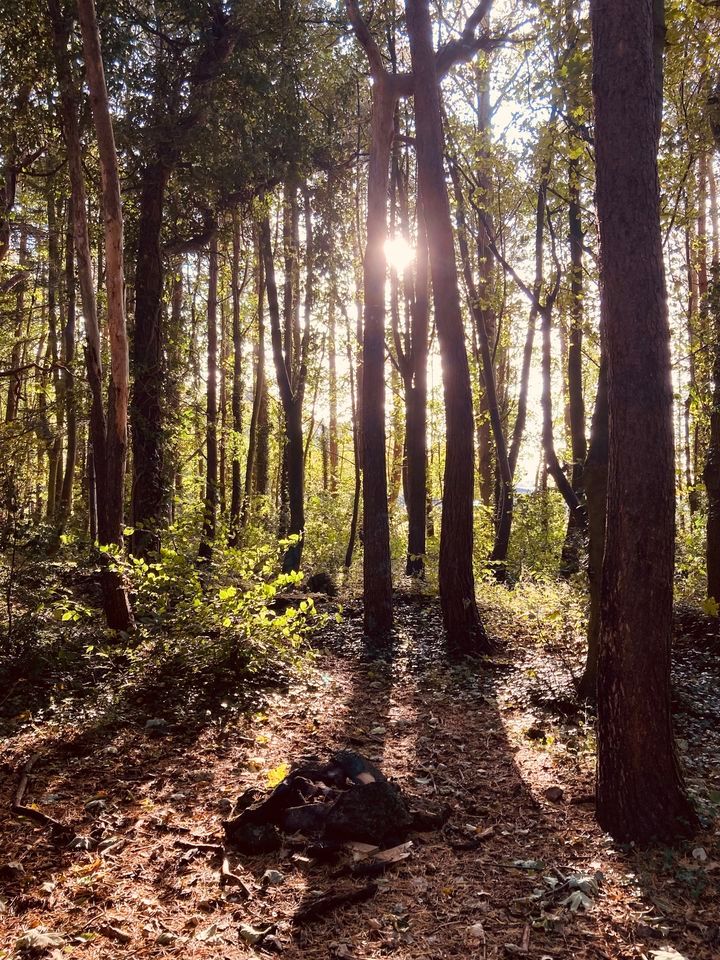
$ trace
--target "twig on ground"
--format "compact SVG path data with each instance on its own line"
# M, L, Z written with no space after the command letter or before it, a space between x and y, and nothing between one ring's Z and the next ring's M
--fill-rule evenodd
M378 887L374 882L359 888L355 887L323 895L315 899L298 909L292 919L296 925L302 925L314 921L343 906L360 903L372 898L377 893Z

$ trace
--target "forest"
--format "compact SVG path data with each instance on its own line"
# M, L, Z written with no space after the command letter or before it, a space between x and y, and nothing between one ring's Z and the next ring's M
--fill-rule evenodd
M161 0L0 0L0 958L253 958L553 960L718 960L720 952L720 2L715 0Z

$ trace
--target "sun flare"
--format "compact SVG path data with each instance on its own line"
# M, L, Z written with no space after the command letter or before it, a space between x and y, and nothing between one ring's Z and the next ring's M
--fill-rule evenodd
M388 237L385 242L384 247L386 257L389 267L399 273L403 272L415 258L415 249L411 245L406 238L400 235L397 235L392 237Z

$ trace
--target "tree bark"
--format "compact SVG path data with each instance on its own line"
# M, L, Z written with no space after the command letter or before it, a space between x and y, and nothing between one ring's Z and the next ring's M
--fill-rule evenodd
M424 578L427 528L426 519L428 491L427 474L427 373L429 322L429 295L428 250L422 211L419 210L417 220L417 247L415 264L414 287L411 314L410 346L406 384L406 469L408 529L408 553L406 563L406 574L420 578Z
M568 219L570 247L570 327L568 337L567 366L567 383L570 442L572 457L571 488L579 500L583 495L583 468L587 454L587 447L583 390L582 358L584 302L582 248L583 241L579 181L579 165L577 159L570 159L569 164L568 188L569 192ZM579 572L581 543L584 524L578 517L578 512L570 510L562 556L561 571L565 576Z
M232 447L232 486L229 525L229 545L236 548L239 544L240 516L242 500L241 465L240 456L240 442L242 434L242 397L243 385L242 350L243 346L240 310L240 252L241 244L239 215L236 209L233 213L232 261L231 285L232 293L233 372L231 401L233 438Z
M657 156L660 106L653 59L654 31L652 0L591 0L597 199L600 245L601 308L608 369L609 452L606 538L602 578L600 649L598 667L598 736L597 815L600 825L620 841L646 842L689 832L697 821L686 794L673 741L670 684L675 515L674 469L669 338L662 250Z
M217 237L213 236L210 244L209 259L207 316L207 371L206 442L206 478L203 528L198 557L207 563L211 562L216 531L218 498L218 445L217 430L218 410L217 405L218 341L217 318L218 284L218 252Z
M499 512L495 548L500 544L505 548L491 553L490 559L494 566L495 576L501 583L506 575L506 554L513 509L512 476L498 400L491 342L487 322L487 305L483 297L487 295L487 286L483 295L475 286L467 239L464 202L458 168L453 164L450 169L455 192L458 242L471 312L477 332L484 388L485 406L492 430L498 464L499 484ZM485 250L488 257L491 251Z
M123 542L124 485L127 438L129 383L129 359L126 327L123 252L123 220L117 157L102 60L100 40L93 0L78 0L78 11L82 33L86 75L99 152L101 169L106 269L105 275L110 352L110 370L106 446L106 469L105 542L121 547ZM121 575L107 567L103 572L105 607L109 626L121 630L131 629L134 625L127 592Z
M453 655L465 655L486 652L492 648L480 619L475 596L473 565L474 426L471 385L460 304L449 201L443 165L444 150L439 86L432 39L432 29L427 0L406 0L406 12L415 90L416 143L419 187L427 234L436 324L443 363L443 380L446 416L446 451L439 570L441 604L448 648Z
M588 564L589 604L586 662L577 692L581 699L596 700L599 643L602 566L605 541L607 486L608 470L608 412L607 389L607 364L602 358L591 430L591 440L583 472L583 481L588 519Z
M164 133L154 131L153 146L144 159L139 205L138 243L136 261L133 354L135 377L131 413L133 437L133 519L134 523L133 550L137 555L148 556L157 553L160 545L160 532L169 516L169 490L164 462L167 433L165 425L162 302L164 287L164 267L161 241L166 187L170 176L179 161L191 133L201 125L207 114L210 91L220 71L235 49L239 34L221 4L213 4L208 22L206 42L201 48L189 78L182 78L188 88L184 98L177 89L168 99L172 101L185 100L185 109L176 116L176 139L169 143ZM168 104L158 101L154 106L156 112L167 112Z
M386 260L384 246L387 234L387 209L388 173L396 96L391 79L379 74L373 83L370 155L368 177L367 236L364 260L364 308L362 398L361 402L363 483L363 570L364 626L366 634L376 640L387 636L393 624L386 453L385 399L385 290Z
M720 604L720 263L717 242L717 203L711 217L713 224L713 253L708 301L706 305L713 326L714 342L712 377L713 381L710 422L710 436L703 476L708 500L706 539L707 595ZM709 120L715 143L716 152L720 153L720 126L717 122L717 109L719 89L714 93L714 101L709 101ZM710 178L715 180L712 162L707 165Z
M65 285L66 313L63 331L63 348L62 353L65 403L66 435L66 455L63 482L60 501L60 509L61 525L65 522L72 512L73 502L73 487L77 454L77 411L74 367L75 363L76 307L75 264L73 250L73 234L69 226L66 240L65 263Z
M253 493L265 495L267 491L267 393L265 373L265 348L264 305L265 287L262 257L258 241L256 248L257 338L255 372L255 383L249 432L244 491L239 526L241 532L247 525L250 513Z
M306 354L309 329L306 329L300 356L295 387L293 387L287 365L288 357L292 358L292 346L285 345L284 355L274 264L272 250L269 218L265 216L260 225L260 243L265 272L274 363L285 420L289 515L288 535L296 540L287 547L283 561L283 572L299 571L304 539L304 456L302 422L302 411L307 368ZM293 337L293 329L286 327L286 333Z

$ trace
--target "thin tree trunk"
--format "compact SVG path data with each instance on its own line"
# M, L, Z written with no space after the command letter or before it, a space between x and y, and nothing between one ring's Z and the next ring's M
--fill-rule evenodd
M22 378L19 372L16 372L21 364L22 338L25 321L25 284L21 283L16 295L14 337L11 356L10 368L13 372L9 378L5 416L5 423L11 423L17 417L19 399L22 386ZM24 268L27 261L27 230L24 225L20 231L18 262L20 269Z
M198 554L200 561L211 562L216 531L218 498L217 380L218 342L217 317L218 283L218 248L217 239L215 235L210 242L207 317L207 371L206 442L206 477L204 515L202 535Z
M413 298L411 309L410 350L406 383L406 466L408 529L408 550L406 562L406 574L423 579L425 572L428 488L427 453L427 372L429 321L428 250L423 218L420 210L417 220L417 244Z
M568 335L567 364L568 415L572 460L571 487L579 500L583 495L583 468L587 454L587 447L583 390L582 361L584 300L582 250L583 239L579 183L579 165L577 159L570 159L569 164L569 195L568 218L570 249L570 327ZM583 523L578 521L578 511L570 510L567 529L562 555L561 572L567 576L578 572L580 568L580 557Z
M220 513L223 518L227 510L226 484L227 456L227 378L226 373L229 354L228 347L226 298L223 294L220 299L220 312L221 316L219 350L219 436L218 492Z
M287 367L287 359L292 356L292 346L283 353L282 335L269 221L267 215L260 224L260 243L265 271L274 363L285 419L288 491L290 517L288 533L295 540L287 548L283 561L283 572L299 571L304 539L304 469L302 419L303 396L307 372L305 340L299 364L296 385L294 390Z
M267 490L267 445L266 420L267 414L265 368L264 333L264 301L265 289L263 264L259 244L256 244L256 281L258 333L255 370L255 383L248 443L244 492L238 530L243 531L247 525L252 504L253 484L253 477L255 477L254 493L264 495ZM264 463L259 462L264 454Z
M328 436L329 458L329 488L331 492L337 491L338 479L339 453L338 448L337 383L337 336L336 313L337 291L334 265L331 264L328 311L328 393L329 413Z
M72 232L69 227L66 240L65 281L66 314L63 332L63 377L65 381L64 391L66 408L66 457L60 507L61 524L72 514L73 500L73 487L77 454L77 416L74 373L76 329L76 292Z
M110 370L106 449L106 478L105 542L121 547L123 540L123 502L128 419L129 375L128 343L126 331L123 250L123 221L117 158L102 61L100 41L93 0L78 0L78 10L83 39L84 59L100 159L105 230L106 286L108 322L110 342ZM109 626L121 630L128 630L134 626L127 592L121 575L107 568L103 571L105 606Z
M344 564L347 570L351 567L355 545L359 518L362 489L361 451L359 425L360 421L355 384L354 370L357 369L359 378L360 361L355 368L352 347L352 337L349 317L347 311L343 308L345 318L351 406L354 464L354 487L353 504L350 529ZM356 342L359 348L360 338L356 335Z
M497 459L500 485L499 500L500 513L498 518L495 547L490 557L497 580L502 582L506 575L506 558L513 507L512 477L498 400L491 344L487 323L487 307L482 295L475 285L467 239L464 200L457 166L451 164L451 176L455 192L458 242L471 312L477 333L480 352L485 398L485 407L492 429Z
M242 434L242 394L243 384L242 351L243 347L240 308L240 255L241 249L240 220L237 209L233 213L232 262L231 284L232 304L233 370L231 403L232 411L232 486L229 525L229 546L238 547L242 496L240 450L240 442Z

